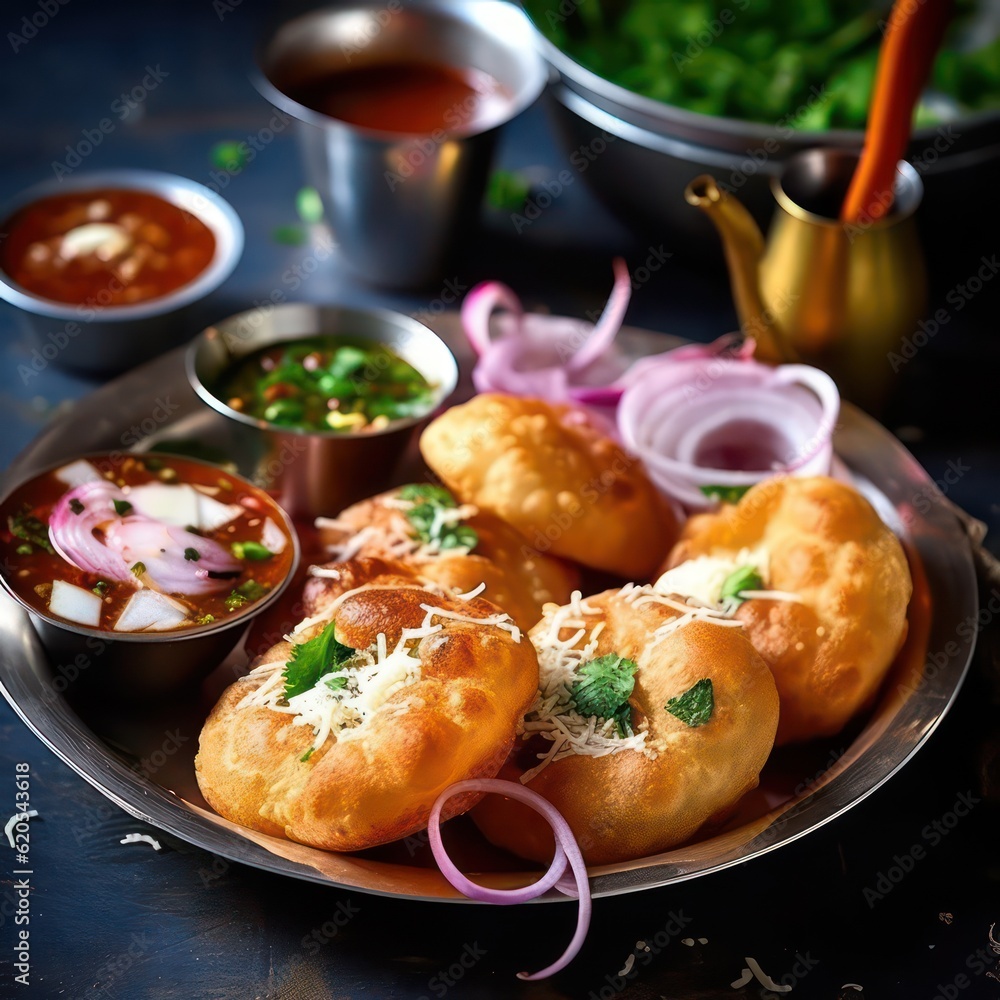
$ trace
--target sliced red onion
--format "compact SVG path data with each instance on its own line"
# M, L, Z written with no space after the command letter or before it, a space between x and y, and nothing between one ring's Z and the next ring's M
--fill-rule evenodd
M241 571L243 565L218 543L180 528L137 516L127 516L109 525L104 531L108 548L119 552L129 567L140 561L145 567L144 577L158 590L168 594L201 595L231 588L231 578ZM184 552L191 548L199 555L197 560L188 559ZM221 579L210 574L224 574Z
M524 312L521 302L510 288L498 282L488 282L473 288L462 304L462 321L467 337L479 356L473 375L474 384L479 392L503 392L540 397L552 402L579 401L598 392L600 399L611 399L615 404L622 390L614 385L628 367L628 360L612 351L614 339L621 326L631 295L631 280L625 261L614 260L615 283L607 305L596 325L580 320ZM499 336L491 337L491 316L498 309L505 310L493 321Z
M618 427L625 446L641 458L658 488L690 509L702 509L712 504L699 487L718 486L749 486L776 474L809 475L829 474L832 458L832 435L839 412L839 395L834 381L820 370L802 365L783 365L776 368L756 362L745 347L734 354L700 355L685 348L639 362L631 373L618 410Z
M141 584L130 568L138 561L146 566L146 579L153 587L166 593L197 595L223 590L231 586L229 580L214 578L208 574L237 575L243 565L218 543L175 526L133 513L123 517L115 510L114 501L129 503L126 494L111 482L103 480L82 484L63 495L54 505L49 524L50 539L56 553L68 563L108 581L117 581L137 587ZM198 554L198 560L187 560L185 551L193 548ZM74 507L83 507L78 514Z
M98 530L102 531L110 524L120 519L114 508L114 500L125 501L125 494L117 487L105 479L80 485L63 495L54 505L49 523L49 535L54 550L64 560L79 569L96 574L105 580L123 582L139 586L120 552L108 548L94 532ZM82 505L83 510L74 514L73 506Z
M589 927L592 905L585 862L569 825L559 812L542 796L519 783L500 779L470 779L454 783L441 794L433 805L428 824L428 833L432 852L442 873L452 886L471 899L505 905L527 902L540 896L553 887L569 895L578 895L579 903L577 927L572 939L562 955L555 962L536 973L518 973L518 979L535 980L549 977L567 966L580 950ZM452 861L443 846L440 829L440 815L444 803L453 796L466 793L496 793L524 803L542 816L550 825L557 840L552 862L544 875L533 884L519 889L502 890L485 887L469 880ZM560 880L569 864L575 884L575 893Z

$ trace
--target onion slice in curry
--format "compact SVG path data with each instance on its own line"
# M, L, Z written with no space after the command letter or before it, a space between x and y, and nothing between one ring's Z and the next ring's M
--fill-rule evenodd
M241 572L242 564L217 542L181 528L130 512L127 495L113 483L102 481L82 484L64 494L54 505L49 525L49 535L53 548L61 558L84 572L92 573L106 580L132 584L137 587L145 583L162 592L194 596L224 590L230 586L228 578ZM141 582L131 568L140 561L145 568ZM125 506L122 515L116 510L115 501ZM192 548L198 558L189 558Z

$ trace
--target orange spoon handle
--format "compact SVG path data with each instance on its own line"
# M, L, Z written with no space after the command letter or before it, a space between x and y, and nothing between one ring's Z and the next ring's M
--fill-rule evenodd
M896 165L905 153L911 131L913 111L928 76L951 15L952 0L895 0L879 57L873 94L862 154L841 210L841 221L854 224L880 218L891 208Z

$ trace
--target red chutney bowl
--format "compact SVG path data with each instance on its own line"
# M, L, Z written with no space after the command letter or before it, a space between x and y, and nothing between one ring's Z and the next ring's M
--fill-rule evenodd
M0 230L7 234L0 246L0 298L17 308L32 345L20 377L26 381L50 364L101 373L125 370L178 344L184 339L191 307L217 289L231 274L243 253L244 235L241 220L229 204L211 189L181 176L145 170L123 169L81 174L37 184L0 206Z
M51 689L56 696L72 688L123 701L146 700L190 688L214 670L237 645L256 616L277 601L293 577L301 552L291 519L264 490L222 468L190 458L157 453L86 454L39 471L7 491L0 503L0 585L27 612L52 665Z

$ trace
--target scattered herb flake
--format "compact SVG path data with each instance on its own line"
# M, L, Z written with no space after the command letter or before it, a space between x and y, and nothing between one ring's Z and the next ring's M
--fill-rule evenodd
M326 677L324 683L330 690L337 691L347 686L347 679L345 676L339 675L337 676L330 676Z
M84 504L77 498L71 498L68 505L73 514L78 515L84 512L85 508Z
M764 588L762 579L753 566L742 566L729 575L723 583L720 596L722 601L739 604L746 600L739 595L744 591L751 590L758 590Z
M137 577L141 577L146 571L146 567L144 563L138 560L131 568L131 572Z
M532 183L524 174L508 170L496 170L490 175L487 185L486 199L490 206L501 211L512 212L519 212L523 209L532 189Z
M735 486L710 485L699 487L700 491L708 498L716 502L725 503L736 504L751 487L749 485L745 486Z
M300 219L305 223L319 223L323 218L324 211L322 201L318 192L314 187L307 186L300 189L296 196L296 208Z
M253 561L261 561L273 557L273 553L262 544L251 540L241 542L233 542L231 545L231 550L234 556L238 559L245 559Z
M234 173L241 171L247 162L247 151L244 143L237 141L221 141L212 146L209 154L211 163L216 167L227 172Z
M670 699L665 707L666 711L673 715L692 728L698 727L709 721L714 709L713 685L711 679L706 678L697 682L689 689L681 695Z
M311 746L300 758L300 762L307 762L315 752L316 748Z
M355 650L339 642L335 635L335 623L330 622L319 635L305 642L294 645L291 658L286 665L283 674L285 685L284 693L286 700L312 689L318 684L323 675L340 669L345 661L354 654Z
M26 505L24 509L19 515L12 515L8 517L8 526L11 534L42 549L50 554L54 551L49 539L47 525L30 513L30 509Z
M196 619L196 623L200 625L205 625L213 623L216 620L214 615L208 613L201 616Z
M114 508L117 514L124 517L132 511L133 505L128 501L115 499L113 502Z
M187 547L184 551L184 557L186 561L199 561L200 555L196 549L192 547Z
M586 717L594 716L607 719L614 719L621 734L624 725L630 725L630 716L628 700L634 688L634 675L638 665L634 661L617 654L611 653L586 662L577 669L577 678L572 685L571 694L575 707L580 714Z
M107 593L109 589L109 584L102 580L96 583L92 589L92 592L103 598Z
M33 546L29 543L23 543L18 545L15 551L17 555L30 555L33 551Z
M301 226L292 225L276 226L271 233L272 238L277 244L292 246L301 246L305 244L307 240L306 234Z

